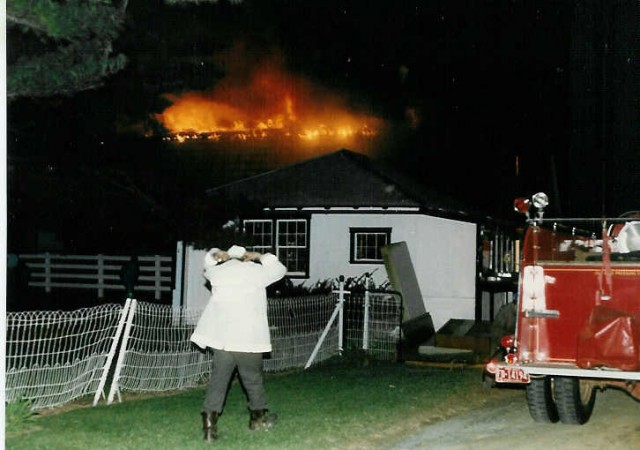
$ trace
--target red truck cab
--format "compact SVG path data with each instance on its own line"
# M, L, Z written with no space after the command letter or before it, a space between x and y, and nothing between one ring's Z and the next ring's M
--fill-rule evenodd
M552 423L585 424L590 418L598 391L611 387L621 388L640 401L640 213L632 212L617 218L582 218L570 219L544 218L544 209L548 203L547 195L539 192L530 199L518 199L514 204L517 210L527 215L528 226L523 240L519 277L516 330L514 335L505 336L501 341L501 349L486 366L486 372L494 377L496 386L507 384L525 384L529 411L534 421Z

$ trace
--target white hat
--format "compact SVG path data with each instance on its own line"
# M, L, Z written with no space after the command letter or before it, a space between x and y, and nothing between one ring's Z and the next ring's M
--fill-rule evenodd
M243 247L235 245L233 245L233 246L229 248L227 252L230 257L239 259L243 257L247 250Z

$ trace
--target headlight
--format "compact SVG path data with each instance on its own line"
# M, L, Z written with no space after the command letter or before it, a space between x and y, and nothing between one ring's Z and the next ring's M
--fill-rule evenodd
M532 198L533 205L538 209L540 209L544 208L549 204L549 200L547 195L543 192L539 192L539 193L534 194Z

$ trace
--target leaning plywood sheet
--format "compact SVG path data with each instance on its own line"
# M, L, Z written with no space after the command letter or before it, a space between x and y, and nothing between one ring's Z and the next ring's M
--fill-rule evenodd
M403 241L385 246L381 249L390 283L393 289L401 293L404 307L403 320L409 320L425 314L426 312L422 296L406 242Z

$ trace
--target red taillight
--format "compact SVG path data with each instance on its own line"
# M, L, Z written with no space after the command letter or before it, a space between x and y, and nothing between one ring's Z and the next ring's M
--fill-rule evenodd
M506 349L510 349L514 347L515 341L514 336L512 335L507 335L503 337L502 337L500 341L501 348L502 347Z
M509 354L505 355L505 362L508 364L514 364L518 362L518 358L516 354L514 353L507 353Z

